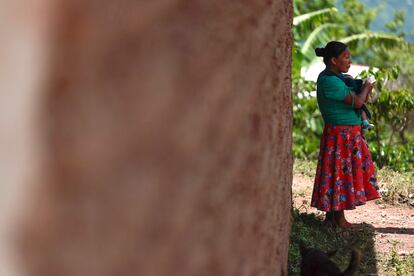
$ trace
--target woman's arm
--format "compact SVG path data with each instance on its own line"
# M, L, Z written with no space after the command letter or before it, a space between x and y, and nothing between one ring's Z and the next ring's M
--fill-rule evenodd
M361 93L357 95L353 92L351 90L351 93L347 95L344 99L344 102L349 105L353 105L353 107L358 109L361 108L368 98L368 96L371 92L373 88L373 84L369 83L371 82L366 81L363 85L361 91Z

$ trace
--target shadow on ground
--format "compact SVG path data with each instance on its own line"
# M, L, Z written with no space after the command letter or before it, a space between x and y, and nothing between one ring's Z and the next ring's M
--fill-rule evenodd
M377 232L387 234L401 234L414 235L414 228L389 227L376 227L375 230Z
M335 249L339 250L332 259L344 271L349 263L352 249L357 249L361 251L363 256L358 275L377 275L377 270L376 266L377 262L374 244L375 230L373 226L368 224L360 224L356 229L348 230L344 230L338 229L324 223L323 218L314 214L302 213L298 209L293 209L292 212L293 219L290 244L289 247L289 259L288 263L289 269L289 275L299 275L300 271L300 263L301 259L299 251L299 241L302 240L309 247L318 248L326 252Z

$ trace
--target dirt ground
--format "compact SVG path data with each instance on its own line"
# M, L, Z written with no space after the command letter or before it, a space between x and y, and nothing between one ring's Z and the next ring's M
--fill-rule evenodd
M393 206L379 203L375 201L370 201L365 205L357 207L357 209L345 212L347 218L351 223L360 224L365 223L369 227L373 227L375 231L375 249L377 253L383 253L390 252L394 245L399 255L406 255L410 253L414 253L414 209L407 206ZM323 213L310 207L310 203L313 184L313 179L307 176L295 175L293 179L293 200L294 206L304 212Z

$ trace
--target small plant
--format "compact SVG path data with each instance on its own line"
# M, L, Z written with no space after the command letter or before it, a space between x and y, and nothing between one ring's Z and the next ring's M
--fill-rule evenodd
M391 253L391 254L387 263L387 267L388 267L398 275L402 275L402 263L399 256L398 255L396 249L396 245L399 243L396 241L394 241L392 242L393 246Z
M405 256L400 256L398 253L396 248L399 243L398 241L389 241L392 245L392 249L390 255L386 259L384 264L385 270L385 272L392 272L394 276L395 275L398 276L413 275L414 271L414 254L412 253Z
M392 204L403 204L414 208L414 172L410 172L400 173L392 170L388 168L383 168L378 171L378 180L380 188L380 192L382 197L381 200L387 203Z
M293 169L294 174L298 174L310 177L314 177L315 176L316 168L316 161L314 160L309 160L295 159Z

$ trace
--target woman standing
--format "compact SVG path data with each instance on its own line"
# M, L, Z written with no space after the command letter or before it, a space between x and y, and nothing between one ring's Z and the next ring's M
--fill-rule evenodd
M351 54L346 45L340 42L331 41L323 48L315 48L316 55L322 57L327 68L320 73L317 82L317 100L325 125L321 140L319 158L312 197L311 206L326 212L326 218L340 227L347 228L353 226L345 219L344 210L354 209L359 205L363 205L366 201L379 198L378 188L375 169L365 139L361 134L361 116L359 110L367 98L373 87L369 82L364 82L361 93L357 95L345 84L343 74L349 71L351 63Z

